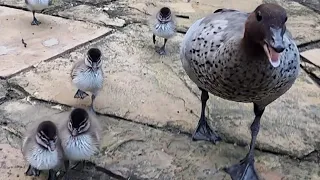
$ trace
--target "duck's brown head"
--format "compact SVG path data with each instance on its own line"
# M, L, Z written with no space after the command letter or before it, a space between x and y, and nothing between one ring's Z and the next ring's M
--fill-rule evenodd
M283 40L283 36L286 30L286 26L285 24L287 20L287 15L286 10L282 7L276 4L262 4L257 7L254 12L250 14L245 25L245 34L244 38L249 42L253 42L255 44L260 45L263 49L271 64L275 67L280 66L280 54L285 50L285 45Z

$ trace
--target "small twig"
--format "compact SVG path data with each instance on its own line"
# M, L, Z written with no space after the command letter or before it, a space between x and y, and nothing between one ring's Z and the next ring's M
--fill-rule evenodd
M148 11L144 9L142 10L141 10L137 8L129 6L128 8L130 8L138 11L146 15L152 16L151 15L151 14L147 12Z
M16 136L20 138L22 138L22 136L20 132L12 128L5 126L1 126L3 129Z
M23 37L21 41L25 48L27 47L27 42L26 44L24 40Z

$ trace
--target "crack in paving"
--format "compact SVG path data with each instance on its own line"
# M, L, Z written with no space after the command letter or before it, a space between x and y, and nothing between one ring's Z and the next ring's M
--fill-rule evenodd
M151 124L139 122L132 119L126 118L113 114L105 113L101 113L97 112L96 114L102 116L109 117L115 119L119 121L124 121L141 125L166 132L174 134L182 134L187 136L191 139L192 135L190 132L183 131L177 127L168 123L165 125L161 127ZM279 156L284 156L288 157L293 160L305 161L314 162L320 162L320 152L318 157L316 158L309 158L312 154L317 153L320 151L316 149L310 153L301 157L297 157L295 156L289 155L283 152L277 152L256 147L255 149L261 152L267 153ZM63 111L67 111L74 107L72 106L56 102L48 101L40 99L33 97L28 93L25 94L30 97L30 101L33 101L46 104L52 106L54 106L58 105L62 106ZM222 142L229 144L233 144L237 143L237 146L241 147L245 147L249 145L246 143L237 142L226 140L222 140ZM19 92L23 88L16 84L8 82L12 88L18 88Z
M320 14L320 10L315 7L312 6L312 4L310 4L304 0L292 0L296 2L297 2L303 6L304 6L309 9L310 9L315 12L319 14Z
M103 39L103 38L112 34L116 31L114 30L112 30L102 35L90 40L83 43L81 43L67 50L49 58L41 61L40 63L43 62L48 62L50 61L71 53L72 51L76 51L76 50L81 48L94 42ZM32 66L23 69L4 77L2 76L0 76L0 79L2 79L6 80L11 78L21 73L27 72L31 70L36 68L37 65L30 65Z

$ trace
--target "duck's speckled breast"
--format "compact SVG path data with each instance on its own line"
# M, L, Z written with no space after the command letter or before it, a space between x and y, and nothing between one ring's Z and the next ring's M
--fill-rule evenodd
M206 60L203 64L190 63L196 75L201 87L215 95L229 100L241 102L248 102L271 101L280 96L291 87L299 73L299 55L293 51L295 45L289 45L281 57L281 63L279 67L274 68L263 54L259 57L251 57L247 55L240 48L239 50L233 49L233 51L227 50L227 46L237 45L234 43L230 42L216 52L220 56L212 61Z

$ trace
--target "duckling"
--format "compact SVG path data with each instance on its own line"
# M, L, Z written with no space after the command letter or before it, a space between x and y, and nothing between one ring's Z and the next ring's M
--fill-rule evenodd
M203 18L196 21L188 30L181 45L180 55L183 67L190 78L201 90L201 115L196 129L193 135L193 140L205 140L214 143L221 140L220 136L216 132L211 129L205 117L205 113L206 103L209 98L209 93L231 101L247 103L252 103L255 116L250 128L251 132L251 138L250 149L245 158L238 163L230 167L223 169L230 175L233 180L254 180L259 179L254 167L254 152L256 141L260 128L260 120L267 106L285 93L291 88L298 76L300 69L300 60L299 51L295 42L290 33L286 28L287 16L286 10L282 7L276 4L267 3L258 6L253 12L249 13L231 9L218 9L213 13Z
M175 16L171 10L167 7L162 7L156 14L151 17L151 21L150 23L153 34L153 40L154 46L156 43L156 36L164 38L164 45L160 48L155 50L161 55L165 55L166 53L165 46L167 42L167 40L173 37L176 33L176 25Z
M36 11L41 11L47 8L51 5L52 5L52 0L25 0L25 2L27 6L27 7L31 12L32 10L33 16L33 22L32 20L31 25L38 25L42 23L36 19L35 14Z
M58 133L58 130L55 124L51 121L43 121L38 125L36 129L34 128L27 132L24 138L22 145L22 153L25 159L29 164L28 170L24 173L28 176L39 176L41 170L49 170L49 175L48 180L52 180L56 179L56 174L53 169L57 167L62 164L63 160L63 153Z
M78 89L75 95L74 94L74 98L79 98L84 99L84 98L89 95L84 91L88 91L92 93L91 100L91 110L94 111L93 104L96 97L99 91L102 89L104 80L104 76L102 68L102 63L103 59L101 58L102 54L100 50L97 48L92 48L90 49L89 49L84 59L77 62L73 67L71 71L71 78L73 83Z
M101 138L101 130L100 125L94 114L82 108L76 108L71 111L69 118L65 121L60 128L61 140L62 147L65 155L66 160L65 161L65 166L67 170L69 166L69 160L74 161L81 161L82 167L84 166L85 160L89 160L95 153L99 151L100 142Z

